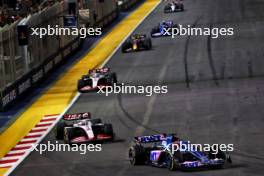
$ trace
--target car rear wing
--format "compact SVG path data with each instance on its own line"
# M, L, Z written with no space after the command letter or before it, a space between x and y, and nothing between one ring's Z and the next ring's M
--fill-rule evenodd
M152 143L166 140L166 136L168 135L164 134L154 134L156 135L145 136L141 136L135 137L135 142L138 143Z
M63 116L63 120L69 121L78 120L87 119L91 119L91 113L89 112L85 112L83 113L70 114L66 114Z
M147 37L146 34L136 34L131 37L133 38L141 38L142 39Z
M106 73L110 72L110 68L98 68L100 69L95 69L89 70L89 74L94 73Z

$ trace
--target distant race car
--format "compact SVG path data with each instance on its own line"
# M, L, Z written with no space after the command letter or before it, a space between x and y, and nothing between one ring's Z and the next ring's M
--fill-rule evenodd
M174 1L176 0L173 1L168 3L164 8L164 12L166 13L170 13L175 12L184 11L184 6L182 2L180 1Z
M213 152L208 152L208 153L197 151L187 150L183 151L177 150L179 151L172 152L171 148L172 144L178 143L181 141L175 135L171 134L172 135L162 134L158 134L156 135L135 137L135 144L129 150L129 160L132 165L150 165L158 167L163 167L167 168L172 171L173 170L180 170L206 168L208 169L213 168L224 168L228 163L232 163L230 156L223 152L219 150L217 154L213 154Z
M82 77L78 82L77 88L79 92L83 93L91 91L97 90L100 88L102 88L108 86L113 86L115 82L116 84L117 82L117 78L116 73L112 72L110 72L110 68L100 68L102 69L97 69L89 70L89 72L87 75L83 75Z
M174 24L172 20L166 20L168 21L163 21L158 24L158 25L153 28L152 27L151 33L151 37L156 37L167 36L171 36L172 32L171 33L172 29L173 28L177 28L179 27L178 24Z
M122 51L123 53L135 51L146 50L151 50L152 48L152 43L151 39L146 36L147 35L136 34L132 36L122 44Z
M88 112L86 113L70 114L64 115L62 120L57 124L55 131L55 136L57 140L64 140L65 143L71 143L69 144L78 143L92 142L101 141L110 141L114 140L114 135L113 128L111 124L104 124L101 119L91 119L91 113Z

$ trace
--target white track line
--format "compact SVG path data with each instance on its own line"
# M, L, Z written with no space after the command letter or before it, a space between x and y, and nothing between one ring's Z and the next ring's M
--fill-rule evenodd
M38 137L34 138L25 138L21 140L20 141L20 142L24 142L36 140L37 142L38 138Z
M46 131L40 132L30 132L22 139L21 139L19 143L11 149L12 150L8 152L7 155L17 154L21 154L22 155L14 156L3 156L5 157L0 160L1 161L18 160L13 162L0 164L0 168L8 167L12 167L7 171L6 175L10 174L10 170L14 170L21 162L32 150L32 144L34 144L39 143L40 139L45 135L47 130L48 130L52 127L51 126L48 126L44 127L34 127L33 129L37 130L42 129L46 130ZM40 135L40 137L25 138L25 137L32 136L34 135ZM28 141L32 141L32 142L24 144L18 144L21 142L30 142ZM55 121L49 121L48 125L49 124L54 124ZM28 147L25 149L17 149L20 148L25 148L23 147ZM53 115L52 118L57 118L54 116ZM44 118L40 119L43 120L43 119ZM40 123L36 124L39 125L39 124ZM51 116L47 116L50 117L51 117ZM17 150L14 150L15 149Z
M40 122L36 125L43 125L48 124L52 124L54 122L48 121L44 122Z
M15 148L20 147L31 147L33 145L31 144L19 144L15 146Z
M132 31L128 33L128 34L121 42L116 48L107 58L100 66L100 68L104 67L110 60L112 57L118 50L127 39L142 23L154 10L159 5L161 1L149 11L144 18L142 18ZM81 94L78 92L67 107L66 108L59 116L56 120L49 128L44 135L39 138L38 139L36 143L37 144L39 144L51 131L63 116L75 103L79 98ZM21 162L32 152L31 150L27 150L25 155L18 160L15 166L14 166L7 171L4 175L5 176L7 176L12 173ZM104 38L104 37L99 40L99 41L94 44L96 44ZM126 20L129 16L129 15L124 19L122 20ZM111 29L109 32L112 31ZM107 36L107 34L104 35Z
M26 152L26 148L25 150L13 150L12 152L12 150L7 153L8 154L14 154Z
M53 119L59 116L59 115L55 116L44 116L42 119L42 120Z
M43 127L35 127L31 130L47 130L49 128L45 126Z
M16 163L9 163L5 164L0 164L0 169L6 167L11 167Z
M34 133L30 132L29 135L41 135L45 134L46 131L42 131L40 132L32 132Z
M1 161L9 160L18 159L21 157L19 156L7 156L9 157L5 157L0 160Z

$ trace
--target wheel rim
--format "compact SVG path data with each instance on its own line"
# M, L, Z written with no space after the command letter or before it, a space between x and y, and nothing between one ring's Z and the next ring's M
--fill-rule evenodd
M135 163L135 154L134 150L130 149L129 156L130 163L134 165Z

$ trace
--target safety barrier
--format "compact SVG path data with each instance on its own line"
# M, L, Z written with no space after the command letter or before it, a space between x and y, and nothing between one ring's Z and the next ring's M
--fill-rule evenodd
M79 37L73 36L61 36L55 37L49 36L45 36L41 39L37 36L30 36L28 45L27 60L25 54L23 54L23 48L18 46L17 31L16 33L17 23L9 27L8 29L0 31L0 107L0 111L5 111L30 90L38 85L42 81L49 76L53 70L64 62L68 56L78 50L82 43L82 41ZM32 15L27 22L27 26L36 28L41 27L46 27L49 25L63 24L63 18L61 17L67 9L67 3L58 3L47 9L45 9L40 13ZM114 7L108 9L109 13L104 12L105 15L99 18L100 19L93 24L103 28L116 19L118 15L116 4Z
M51 72L65 61L65 58L77 51L78 49L81 45L81 41L77 38L69 43L58 51L49 57L45 59L45 61L40 65L30 71L19 79L18 79L13 83L3 89L0 96L1 98L0 105L1 111L4 111L30 90L39 84L44 79L48 77L49 77ZM68 53L65 56L64 53Z

